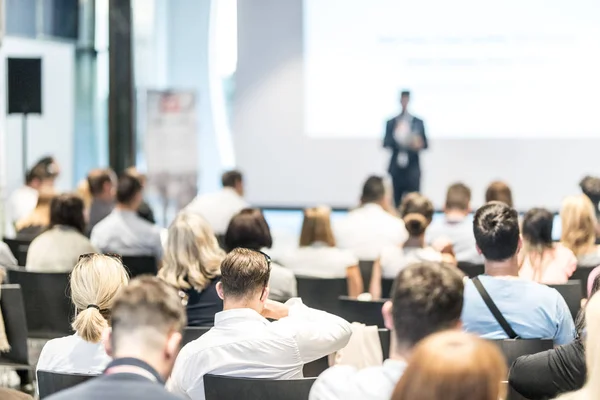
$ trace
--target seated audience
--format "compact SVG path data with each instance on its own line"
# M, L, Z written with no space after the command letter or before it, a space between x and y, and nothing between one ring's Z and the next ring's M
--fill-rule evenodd
M400 271L396 278L391 301L386 302L382 310L385 326L391 331L392 341L389 359L384 361L383 366L358 370L351 366L335 366L321 374L312 388L309 400L388 400L411 358L413 347L424 338L433 333L448 329L460 329L460 316L463 304L463 285L462 276L456 268L440 263L426 262L412 265Z
M12 252L7 244L3 242L0 242L0 267L7 267L16 266L19 264L18 263Z
M518 278L518 253L521 247L518 213L503 202L490 202L479 209L474 216L474 231L477 247L484 257L485 274L466 282L465 287L465 299L462 317L464 328L467 332L475 333L487 339L504 339L517 336L522 339L537 338L553 339L556 346L571 343L575 337L575 329L572 317L563 297L553 288L531 281ZM494 316L474 283L476 278L508 324L505 328Z
M577 333L576 340L569 344L535 354L522 356L516 360L510 370L509 381L512 388L528 399L534 400L541 399L552 399L563 393L580 389L584 385L587 371L585 363L585 350L583 342L586 324L586 307L579 312L576 325ZM595 279L590 295L594 295L600 288L600 277Z
M242 173L235 170L225 172L222 176L222 183L223 189L219 192L197 196L186 208L187 212L195 213L200 215L206 219L212 228L216 235L224 235L231 219L239 212L243 209L248 207L248 203L244 199L244 185Z
M580 183L580 187L583 193L589 198L592 203L594 207L596 217L597 221L600 217L600 177L586 176ZM600 224L597 223L595 231L596 233L596 240L598 243L598 238L600 238Z
M455 183L448 188L446 198L444 210L444 217L443 221L433 222L427 231L426 238L427 243L433 244L444 242L451 244L458 262L467 262L475 264L479 264L483 263L481 255L477 253L472 227L472 222L469 216L471 209L471 189L462 183Z
M89 218L87 232L90 233L97 224L111 213L115 206L115 197L117 185L117 176L111 168L104 169L95 169L89 172L87 179L89 191L92 197L89 213Z
M416 192L407 194L402 200L399 210L409 235L408 239L403 243L385 247L381 252L380 258L375 262L370 286L370 292L375 299L381 298L381 278L393 279L397 276L399 271L411 264L426 261L439 262L443 261L456 264L454 257L451 253L442 253L425 244L425 231L433 216L433 204L424 196ZM388 293L382 294L387 297Z
M488 187L486 191L485 198L486 203L493 201L497 201L502 202L512 208L513 206L513 201L512 192L509 186L505 182L499 181L493 181Z
M128 282L128 275L120 260L114 257L96 254L84 254L73 270L70 278L71 298L77 313L72 325L75 335L51 340L43 347L37 366L37 370L65 373L94 374L101 374L110 360L101 341L103 331L110 326L111 316L111 310L118 296Z
M563 202L560 214L561 216L561 241L563 245L572 250L577 258L579 267L594 267L600 265L600 246L595 244L597 222L593 204L586 195L579 195L577 196L568 196Z
M109 252L129 256L155 256L159 262L162 258L163 252L159 228L138 216L137 211L142 200L142 185L137 178L127 175L122 175L118 181L116 198L117 204L114 210L94 227L91 234L91 243L103 253Z
M154 277L142 277L133 280L122 292L116 300L112 309L112 330L105 331L105 352L113 358L101 377L96 378L50 397L49 400L103 400L107 399L122 400L142 399L147 400L176 400L181 398L167 392L163 385L171 372L181 344L183 330L186 325L185 312L177 292L159 279Z
M563 284L567 282L577 267L577 259L571 250L560 244L553 244L552 234L554 215L546 209L534 208L526 213L522 220L523 247L519 254L519 261L520 267L519 276L523 278L546 284Z
M159 277L185 295L188 326L212 326L214 322L214 315L223 310L223 303L216 292L216 285L220 280L220 265L225 256L225 252L221 249L213 232L208 224L201 216L183 211L178 215L169 227L163 265L159 272Z
M347 216L336 221L333 226L334 234L338 248L347 249L352 251L359 260L374 261L379 257L382 248L404 242L408 236L402 220L393 215L388 211L393 209L390 203L391 200L387 197L383 178L376 176L370 176L364 184L361 199L361 206L349 212Z
M347 278L348 284L348 296L355 297L364 291L361 273L358 264L358 259L349 251L336 248L330 221L330 208L324 207L305 209L300 239L300 247L281 255L278 259L285 267L293 271L295 275L324 278Z
M299 299L292 299L286 305L268 300L269 288L270 259L264 254L250 249L235 249L228 254L221 266L222 279L217 285L217 289L224 302L224 311L215 315L215 327L183 348L177 360L168 386L171 392L186 399L205 400L203 379L205 374L215 374L229 376L274 379L289 379L302 378L303 365L339 350L347 344L352 332L350 324L339 317L306 307Z
M272 239L269 226L261 211L257 209L243 209L231 219L225 235L224 241L225 249L229 252L236 248L245 248L258 251L262 251L271 248L272 244ZM279 301L284 301L297 296L297 283L293 272L275 263L270 263L270 279L269 283L270 291L269 299Z
M36 207L28 216L18 221L15 225L17 239L27 241L27 240L31 241L47 229L50 223L50 204L55 195L54 190L42 188L39 193Z
M431 336L422 341L415 349L411 357L411 361L395 389L391 400L412 400L416 399L427 400L497 400L506 398L506 387L502 382L506 377L507 371L506 362L497 345L477 337L461 332L442 332Z
M70 272L77 262L81 254L96 253L97 251L91 244L89 240L84 234L85 230L84 207L82 199L72 194L63 194L51 200L50 213L50 222L49 229L33 240L28 250L26 267L28 271L45 272Z
M153 211L149 204L143 199L137 211L138 216L144 219L153 224L156 223ZM138 179L139 179L144 189L146 186L147 179L146 175L142 174L134 167L129 167L125 172L125 173Z

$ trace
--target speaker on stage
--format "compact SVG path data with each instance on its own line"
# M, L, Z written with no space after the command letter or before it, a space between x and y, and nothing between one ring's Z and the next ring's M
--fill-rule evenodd
M7 78L8 96L7 102L8 114L20 113L25 115L30 114L42 114L41 65L42 63L41 58L7 58L7 68L8 74Z

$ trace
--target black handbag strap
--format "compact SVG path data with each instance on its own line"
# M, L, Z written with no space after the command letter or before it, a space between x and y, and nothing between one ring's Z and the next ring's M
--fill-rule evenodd
M493 301L489 294L481 282L478 277L471 279L477 290L481 296L489 310L505 332L508 335L509 339L514 339L518 338L518 336L504 317Z

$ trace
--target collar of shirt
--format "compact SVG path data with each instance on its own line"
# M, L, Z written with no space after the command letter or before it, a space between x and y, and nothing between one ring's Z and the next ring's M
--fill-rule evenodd
M254 310L249 308L238 308L240 309L235 309L223 311L216 314L215 313L214 322L215 327L228 324L236 321L233 320L255 321L268 325L269 321Z
M165 383L163 379L154 368L153 368L147 363L139 359L133 358L127 357L129 358L121 358L113 360L105 369L104 374L110 374L111 369L118 371L118 368L123 367L130 367L137 368L152 376L155 379L148 379L158 382L162 385ZM141 374L137 374L141 376L146 376Z
M367 203L363 205L360 208L366 211L370 211L385 212L382 207L378 204L374 203Z
M236 198L243 200L242 196L240 196L234 188L228 187L224 187L222 191L223 193Z

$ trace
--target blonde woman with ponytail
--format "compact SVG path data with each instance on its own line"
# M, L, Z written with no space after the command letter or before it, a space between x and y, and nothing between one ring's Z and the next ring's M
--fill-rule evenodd
M427 197L415 192L406 195L401 202L399 209L400 216L403 220L409 236L405 242L394 246L385 247L382 251L380 257L374 264L370 287L370 293L374 299L389 298L390 293L381 293L381 278L395 279L399 271L412 264L428 261L435 262L445 262L457 264L451 246L440 251L425 245L425 231L432 221L434 210L431 202Z
M73 270L70 279L71 297L76 311L76 315L72 325L75 335L51 340L43 347L37 367L38 370L66 373L95 374L100 374L111 360L106 353L101 339L104 331L110 326L111 309L120 292L128 284L128 275L120 259L115 256L95 254L86 254L81 256Z

